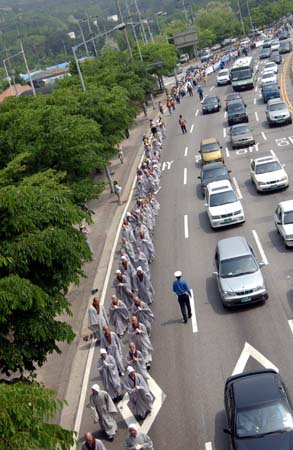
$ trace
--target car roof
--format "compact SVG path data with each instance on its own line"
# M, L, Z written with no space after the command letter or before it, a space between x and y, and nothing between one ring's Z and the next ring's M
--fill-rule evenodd
M225 168L227 171L227 169L224 163L222 162L213 162L215 163L210 163L202 166L202 171L204 172L218 168Z
M208 184L207 188L210 194L224 192L228 190L230 191L233 190L232 186L229 180L218 180L220 181L215 181Z
M279 205L283 210L285 212L293 211L293 200L288 200L286 201L280 202Z
M202 139L200 145L204 145L213 143L217 143L218 145L218 140L215 138L208 138L206 139Z
M259 371L247 373L247 376L238 377L229 379L233 388L235 403L238 408L242 408L252 406L258 404L265 403L279 399L281 395L280 394L279 385L280 379L278 374L274 371Z
M230 101L229 100L229 105L237 104L242 103L240 104L244 104L244 102L242 98L236 98L238 99L234 99Z
M235 237L231 237L220 240L217 245L219 251L220 259L223 260L241 256L251 254L251 251L245 238L241 236L233 236Z
M268 100L267 104L268 103L270 105L272 104L285 103L280 97L279 97L272 99Z
M247 127L249 127L247 123L239 123L241 124L236 124L232 126L231 127L232 130L234 130L238 128Z
M214 95L207 95L204 99L204 101L208 99L214 99L218 100L218 96Z

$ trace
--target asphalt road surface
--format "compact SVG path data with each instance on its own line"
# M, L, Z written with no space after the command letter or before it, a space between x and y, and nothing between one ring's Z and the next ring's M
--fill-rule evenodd
M223 392L225 380L234 369L247 342L278 368L293 398L293 367L292 350L293 338L289 321L292 317L293 299L293 281L292 250L286 248L275 230L273 215L276 206L281 200L293 199L293 125L269 129L265 116L265 108L258 89L243 92L249 115L249 125L253 129L257 145L241 150L231 150L228 134L228 126L223 107L221 112L203 116L197 94L183 100L171 117L166 117L168 129L161 160L164 169L161 181L162 188L158 196L161 208L156 227L154 240L157 256L152 266L152 279L156 293L153 308L156 318L153 328L152 342L155 348L151 375L167 396L149 432L156 450L211 449L225 450L229 448L228 438L221 429L226 425L224 411ZM262 269L269 296L266 304L227 312L223 307L219 296L215 279L212 275L215 247L219 239L237 235L245 236L254 249L259 260L266 258L269 263ZM201 138L217 137L222 144L225 152L225 163L232 173L234 185L242 199L246 220L245 224L214 231L210 227L198 178L201 166L195 162ZM249 163L251 158L269 154L271 149L285 165L291 184L287 190L263 195L257 193L250 180ZM177 299L172 292L173 273L177 269L182 270L194 293L194 309L193 320L186 325L182 323ZM218 94L223 104L227 93L232 92L231 86L215 87L215 78L211 75L204 93ZM260 356L259 362L243 353L239 363L246 370L261 368L261 363L268 364L267 360ZM120 430L113 443L104 443L108 449L122 449L127 430L120 417ZM96 431L86 401L81 426L81 435L86 431ZM93 362L87 396L88 400L91 383L97 380L98 347ZM187 122L188 134L183 136L178 123L178 115L182 113Z

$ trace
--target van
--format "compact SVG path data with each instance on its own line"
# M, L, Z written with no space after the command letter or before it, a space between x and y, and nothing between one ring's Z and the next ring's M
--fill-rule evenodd
M181 64L186 63L189 61L189 55L186 53L182 54L180 56L180 62Z

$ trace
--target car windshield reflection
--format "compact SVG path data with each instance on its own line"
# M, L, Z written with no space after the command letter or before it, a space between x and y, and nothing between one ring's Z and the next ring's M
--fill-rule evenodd
M262 174L275 171L281 170L282 167L281 166L278 162L274 161L276 162L271 162L263 164L257 165L256 168L256 174Z
M214 207L231 203L237 202L238 200L233 190L230 191L222 192L221 193L213 194L210 196L210 207Z
M254 259L251 255L246 255L244 256L228 259L222 261L220 270L220 274L222 278L226 278L239 276L256 272L259 269Z

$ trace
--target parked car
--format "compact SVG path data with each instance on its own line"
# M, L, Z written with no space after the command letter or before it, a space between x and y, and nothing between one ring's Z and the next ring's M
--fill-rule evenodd
M201 140L199 154L200 152L201 158L202 165L215 162L224 162L224 157L222 149L222 146L221 146L216 138L207 138L209 139L205 139Z
M180 63L183 64L188 62L189 60L189 55L186 53L182 54L180 56Z
M220 110L221 106L220 100L218 96L206 96L202 102L202 110L203 114L204 114L221 111Z
M275 83L265 83L261 88L262 96L264 103L267 103L268 100L275 98L279 98L280 96L280 90L279 86Z
M272 155L262 157L250 160L250 170L251 180L255 187L258 192L266 192L279 189L287 188L289 185L289 181L288 176L284 168L284 165L282 165L276 156Z
M270 49L272 41L271 38L268 38L264 39L264 40L262 48L265 49L269 48Z
M229 132L231 141L232 148L238 148L247 147L255 144L255 140L251 131L247 124L236 124L231 127Z
M199 178L201 182L203 196L205 196L206 187L207 187L209 183L222 180L226 180L230 181L230 173L231 171L227 169L227 167L221 162L216 162L214 163L210 163L202 166L200 174L201 175L197 177Z
M285 124L291 124L292 122L292 117L287 104L279 98L276 98L268 100L266 110L266 115L268 123L270 127L274 125Z
M243 101L239 100L234 100L227 103L227 118L229 126L231 126L238 123L248 122L249 121L245 103Z
M293 246L293 200L288 200L279 203L275 211L274 216L274 220L276 228L278 232L282 238L286 246L290 247Z
M219 291L224 307L232 307L250 304L258 302L263 302L268 298L268 294L265 285L261 271L261 267L266 264L262 261L258 262L253 249L244 237L238 236L223 239L218 241L215 254L215 263L216 271L213 273L216 277Z
M213 51L216 51L221 49L221 45L219 44L215 44L215 45L211 47L212 52Z
M224 397L226 414L228 426L223 431L230 435L231 449L236 450L288 450L292 447L293 433L293 423L292 406L288 396L286 387L277 371L270 369L256 370L258 371L245 372L231 376L227 380L225 384Z
M230 75L230 70L228 69L223 69L219 71L217 75L217 84L218 86L225 85L229 84L231 82Z
M279 40L277 39L276 39L272 41L271 44L271 51L278 50L279 50L280 44Z
M204 50L203 50L201 54L200 59L202 63L207 62L213 55L212 51L210 49L206 49Z

